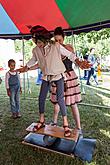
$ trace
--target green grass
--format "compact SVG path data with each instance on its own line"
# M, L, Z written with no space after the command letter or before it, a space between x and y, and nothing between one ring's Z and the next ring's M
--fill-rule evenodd
M61 155L45 151L40 150L21 144L22 139L28 133L24 130L32 123L38 120L38 103L37 99L39 91L39 86L35 86L35 82L32 78L31 89L32 93L28 95L27 84L26 87L26 93L25 95L26 99L24 99L24 94L21 98L21 108L22 118L14 120L15 119L10 118L10 113L9 108L10 110L9 100L7 96L6 97L6 92L4 86L4 81L0 86L0 130L1 128L0 137L0 165L52 165L50 164L57 165L86 165L89 163L81 161L77 158L72 159L72 158L65 157ZM82 127L85 132L84 136L87 137L94 138L97 140L96 147L93 157L93 159L90 165L110 165L110 109L108 108L94 107L90 106L78 105L79 109L81 118ZM83 102L86 103L95 104L105 106L110 106L110 98L109 89L104 88L103 86L99 86L98 88L94 87L90 87L84 86L86 95L82 95ZM53 107L51 103L47 99L46 106L46 111L45 115L46 117L46 121L51 121L53 113ZM68 116L69 122L72 128L74 125L74 121L70 109L68 109ZM59 117L59 125L62 125L61 115Z

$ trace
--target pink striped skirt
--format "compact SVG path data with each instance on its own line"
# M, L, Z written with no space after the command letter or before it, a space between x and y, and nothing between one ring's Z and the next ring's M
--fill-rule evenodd
M80 86L79 88L78 78L75 73L73 69L72 71L69 71L69 75L66 71L65 75L66 74L67 81L66 79L66 86L67 88L65 93L64 91L64 95L65 103L67 106L71 105L75 105L73 104L78 103L82 101L81 97ZM51 88L50 92L51 90L50 98L51 102L55 104L57 103L56 90L56 86L53 82Z

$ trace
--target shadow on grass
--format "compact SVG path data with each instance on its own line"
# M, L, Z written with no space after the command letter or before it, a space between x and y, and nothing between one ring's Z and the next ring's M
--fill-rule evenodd
M108 90L104 90L98 87L92 86L84 86L86 85L83 86L85 91L85 95L82 95L83 102L86 103L90 103L91 105L94 104L92 105L106 106L110 107L110 100L109 102L110 96L110 92Z

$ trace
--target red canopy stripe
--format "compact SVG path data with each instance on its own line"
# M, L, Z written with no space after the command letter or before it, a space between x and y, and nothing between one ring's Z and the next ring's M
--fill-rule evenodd
M1 0L1 2L4 8L14 23L18 28L21 33L29 33L29 28L28 28L31 24L31 26L40 25L45 27L49 30L54 30L55 27L60 26L61 26L66 29L67 28L69 28L69 26L65 19L64 18L57 5L54 0L45 0L47 1L41 0L31 0L33 1L22 0L16 1L18 0Z

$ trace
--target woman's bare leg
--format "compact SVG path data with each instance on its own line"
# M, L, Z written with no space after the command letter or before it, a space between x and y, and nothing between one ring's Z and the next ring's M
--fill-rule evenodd
M76 127L77 129L81 129L80 118L79 110L78 109L77 104L71 106L73 116L75 121Z

